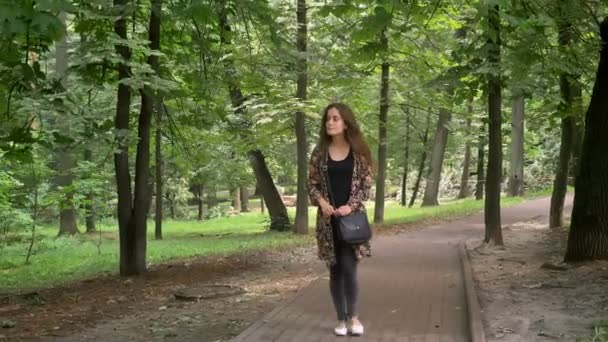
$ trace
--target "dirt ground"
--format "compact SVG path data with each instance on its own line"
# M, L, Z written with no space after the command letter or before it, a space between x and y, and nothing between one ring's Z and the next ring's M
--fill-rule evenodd
M19 297L12 296L0 299L0 323L6 327L0 329L0 341L42 340L47 341L143 341L165 340L186 341L226 341L236 335L263 313L270 311L277 303L311 281L323 271L322 265L317 261L313 248L299 248L286 251L256 253L227 258L209 258L176 262L155 267L142 277L126 279L115 276L94 279ZM180 289L220 284L242 287L247 292L234 296L196 301L175 300L174 293Z
M526 342L539 341L575 341L577 337L591 337L593 323L608 318L608 262L602 261L572 265L562 264L567 238L566 230L550 231L546 219L517 224L503 228L506 250L482 245L480 241L468 241L467 245L470 250L474 273L484 317L484 323L488 341Z

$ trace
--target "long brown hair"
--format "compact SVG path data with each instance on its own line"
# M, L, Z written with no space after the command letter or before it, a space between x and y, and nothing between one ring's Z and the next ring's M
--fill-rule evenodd
M341 103L330 103L324 110L321 123L321 127L319 137L319 146L322 151L326 152L332 139L327 133L326 125L328 113L330 109L335 108L339 113L347 128L345 131L345 138L355 153L363 157L365 162L371 167L373 164L370 149L365 140L351 108L345 104Z

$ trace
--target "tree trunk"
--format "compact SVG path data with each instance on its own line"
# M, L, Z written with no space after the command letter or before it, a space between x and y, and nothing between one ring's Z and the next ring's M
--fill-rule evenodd
M569 185L574 186L576 177L577 177L580 170L580 160L585 129L584 120L584 116L582 98L582 89L578 80L572 82L570 90L573 97L573 115L574 119L573 123L572 144L572 161L570 171L570 175L568 183Z
M76 210L74 209L73 198L73 194L66 194L61 206L67 205L72 207L71 209L67 209L63 208L60 213L60 227L59 236L68 235L75 235L79 233L76 217Z
M570 162L572 154L573 136L575 124L573 109L574 103L574 96L572 86L573 82L572 75L566 72L560 73L560 93L562 100L558 107L561 118L561 139L559 159L556 171L551 200L549 228L557 228L563 226L563 209L566 195ZM568 11L567 7L569 0L560 0L560 19L558 23L558 41L561 53L564 58L568 58L568 49L573 37L572 26L568 19Z
M257 181L260 186L271 216L271 230L277 230L281 231L289 229L289 220L286 207L282 200L274 183L265 161L263 154L260 150L252 149L247 154L249 158ZM244 125L249 126L245 117L245 112L244 103L245 99L240 88L236 70L232 57L223 58L225 76L224 78L228 86L231 102L237 116L242 119ZM230 37L231 27L229 23L224 2L218 2L218 16L220 28L220 41L226 48L227 55L229 55L231 42ZM243 132L243 127L237 127L237 131ZM245 135L249 135L252 133L246 130Z
M60 227L58 235L60 236L67 235L74 235L79 233L77 222L77 212L74 203L72 190L64 190L65 192L59 203L60 209ZM68 188L72 186L73 180L72 170L75 165L74 159L67 150L67 147L59 147L59 149L56 153L57 163L57 172L59 173L56 179L57 185L63 188Z
M461 199L468 197L469 193L469 173L471 154L471 145L469 137L471 125L471 118L467 119L466 134L465 152L463 164L463 169L461 177L461 186L460 186L458 198ZM472 112L472 107L469 103L469 114L473 113Z
M405 152L403 170L402 180L401 187L401 206L405 207L407 202L406 199L407 181L409 170L408 171L409 165L409 156L410 134L410 117L409 108L406 108L405 113L406 117L405 138Z
M488 243L492 242L496 245L504 245L503 241L501 225L500 199L501 191L502 156L501 115L501 90L500 67L500 28L499 5L489 5L488 10L488 60L497 73L488 74L488 84L489 142L485 207L484 213L485 221L485 235L484 242Z
M484 163L485 150L484 152L486 142L485 141L485 122L481 126L481 131L478 137L478 146L477 169L477 173L476 190L475 194L476 200L480 200L484 198L484 186L485 180Z
M217 191L214 185L207 194L207 205L208 209L210 209L218 205L217 192Z
M278 192L267 167L262 152L258 150L249 152L249 158L256 175L260 175L261 177L257 179L257 183L268 208L271 219L270 229L277 231L286 231L290 229L288 216L286 208Z
M589 106L586 115L585 131L581 157L579 175L576 180L574 203L565 259L568 262L573 262L602 259L608 259L608 155L605 150L608 145L608 85L608 17L600 24L600 31L603 42L594 86Z
M145 262L146 258L147 238L146 234L147 230L147 221L150 205L152 189L150 182L150 134L155 100L155 95L153 90L146 85L141 92L141 105L138 123L138 141L137 145L135 169L134 209L133 211L135 223L135 238L137 242L137 247L135 252L138 273L142 273L146 270L146 266ZM159 52L160 48L160 19L162 0L151 0L151 9L149 27L149 32L150 50ZM159 66L159 56L152 54L147 58L147 62L154 71L158 74Z
M149 167L150 151L150 130L152 113L153 99L149 89L143 89L142 94L142 103L138 123L138 141L136 154L135 175L135 191L132 198L128 157L128 142L125 136L118 143L119 153L115 153L115 164L118 193L118 205L120 248L120 275L134 275L143 273L146 269L146 241L147 215L150 203ZM118 89L117 108L115 126L118 132L127 132L129 128L129 112L131 93L130 89L125 83L121 82ZM153 0L150 18L149 37L151 50L158 50L160 45L160 20L161 0ZM121 16L114 24L115 33L123 40L127 40L126 12L129 0L114 0L114 5L117 11ZM126 45L118 44L114 47L123 60L118 66L119 80L124 80L130 77L131 72L127 64L131 56L130 48ZM158 56L150 55L147 60L153 70L158 70Z
M63 197L59 202L60 216L59 235L74 235L79 233L77 222L77 214L74 203L73 196L73 191L69 190L73 182L73 175L72 170L76 164L73 157L69 152L69 146L62 145L56 147L55 157L57 168L56 167L57 175L56 180L57 186L62 188L64 192ZM64 90L67 90L68 66L67 33L56 43L56 73L61 85ZM70 126L65 124L65 120L57 120L56 123L62 134L69 136ZM66 25L66 12L60 12L58 17L62 24Z
M96 231L96 217L95 198L93 192L89 192L86 196L85 212L86 232L89 233ZM92 163L92 152L90 148L85 148L84 155L84 160Z
M167 197L167 201L169 206L169 210L171 219L174 220L176 219L175 206L175 199L173 195L172 197L170 193L168 193L166 197Z
M261 213L264 214L265 210L264 199L262 195L260 197L260 205Z
M387 140L386 136L387 126L387 118L389 106L389 100L388 96L389 88L389 78L390 64L387 62L383 62L381 68L382 68L381 75L380 105L379 122L378 158L378 168L375 198L374 223L382 223L384 220L384 212L385 202L384 204L387 160ZM382 40L381 44L385 46L387 45L386 28L382 36Z
M202 221L204 216L203 209L203 186L202 184L198 184L196 185L195 186L196 197L197 207L197 220Z
M422 140L422 152L416 180L413 190L412 196L408 205L409 209L413 206L416 200L419 190L423 172L424 172L424 168L426 163L427 149L428 138L430 127L430 118L431 114L430 109L427 113L425 129Z
M524 166L524 134L525 100L523 94L519 94L513 99L512 108L512 132L510 169L509 176L508 194L513 197L518 196L522 196L524 191L523 186L524 176L523 172Z
M162 102L158 101L155 109L156 111L156 121L155 158L156 158L155 163L156 172L155 173L156 197L155 220L155 240L161 240L162 238L163 204L163 179L162 175L163 171L163 162L161 146L162 134Z
M422 206L434 206L438 205L438 195L441 178L442 166L444 158L445 150L447 143L449 131L448 126L451 119L451 112L444 108L440 108L440 112L432 150L430 160L430 166L425 189Z
M67 150L68 146L60 146L56 152L56 162L58 174L56 178L56 182L58 186L68 190L61 190L65 192L59 202L60 212L60 226L58 236L69 235L75 235L79 233L77 221L77 212L75 208L73 190L69 190L71 188L73 181L73 175L72 171L75 166L75 161L71 154Z
M307 146L305 126L305 113L299 110L296 114L295 126L297 145L297 195L296 214L294 228L296 233L304 234L308 234L308 209L307 180L308 161L307 158ZM297 84L296 97L301 101L305 101L307 97L307 59L306 55L307 47L307 9L305 0L297 0L297 20L298 24L297 35L297 48L298 52L297 69Z
M569 163L571 155L572 145L573 118L571 116L562 118L561 123L561 143L560 147L559 160L556 171L551 200L550 213L550 220L549 224L550 228L557 228L563 226L563 210L567 188L567 180L569 168Z
M232 203L232 207L233 207L235 212L241 212L241 202L240 187L235 187L231 192L231 193L233 197Z
M85 210L85 214L86 232L89 233L96 231L96 214L95 197L93 191L89 191L86 196ZM85 148L83 157L85 161L93 163L93 150L88 146L92 146L90 141ZM88 101L87 105L90 110L91 108L91 93L89 90L88 97ZM86 132L92 135L93 129L94 124L89 124L88 128L92 131ZM81 40L82 42L86 41L86 35L81 34Z
M117 209L119 226L120 256L120 274L124 276L137 274L145 270L145 263L143 263L144 268L140 268L143 264L137 260L136 251L140 247L135 237L134 221L132 215L133 206L128 156L128 135L116 134L118 152L114 156L118 201ZM118 86L117 105L115 121L116 132L129 132L129 113L131 98L131 89L125 82L120 82ZM120 18L114 22L114 30L118 37L127 41L127 26L126 17L130 14L125 11L130 0L114 0L115 11L120 14ZM131 71L128 65L131 57L131 51L128 45L116 43L115 48L121 59L118 68L118 81L124 81L130 78Z
M246 186L242 186L240 187L241 205L241 211L244 212L249 212L249 195L248 190Z

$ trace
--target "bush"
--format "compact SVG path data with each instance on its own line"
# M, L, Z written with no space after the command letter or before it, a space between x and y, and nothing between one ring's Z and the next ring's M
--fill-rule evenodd
M213 207L208 210L205 216L206 219L212 219L224 217L228 216L228 210L227 210L222 206L218 205Z
M284 187L284 195L296 195L297 193L297 185L289 185Z
M26 230L31 224L31 220L30 216L11 201L11 195L21 184L9 174L0 170L0 233L5 237L10 230Z
M5 236L11 231L22 231L27 229L32 225L32 220L30 216L26 213L24 211L9 207L0 205L0 226L2 230L0 233Z

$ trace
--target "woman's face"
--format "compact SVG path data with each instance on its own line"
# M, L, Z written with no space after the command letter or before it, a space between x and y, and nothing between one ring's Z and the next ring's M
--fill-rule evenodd
M328 110L326 124L325 122L327 134L331 137L338 136L343 134L347 128L337 108L333 107Z

